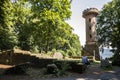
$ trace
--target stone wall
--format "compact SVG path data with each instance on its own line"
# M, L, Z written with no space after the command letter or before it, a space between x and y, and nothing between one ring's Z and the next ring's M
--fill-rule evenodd
M83 73L85 71L86 67L83 67L85 66L81 64L77 64L80 63L80 59L78 60L79 59L75 60L67 60L61 59L47 58L41 58L34 55L29 54L29 53L30 52L26 53L19 51L21 52L15 52L15 50L8 50L6 51L1 51L0 54L0 64L6 64L13 65L17 65L28 62L32 63L32 67L39 68L47 67L48 64L55 64L58 68L58 69L62 71L63 70L67 70L76 72L81 73Z
M34 55L28 54L30 53L24 53L22 52L18 53L20 52L15 52L15 50L8 50L4 51L1 51L0 54L0 64L14 65L17 65L22 63L29 62L33 63L33 66L36 67L43 67L47 65L48 64L54 63L52 62L55 60L57 59L52 59L46 58L48 59L44 58L41 58L37 57Z

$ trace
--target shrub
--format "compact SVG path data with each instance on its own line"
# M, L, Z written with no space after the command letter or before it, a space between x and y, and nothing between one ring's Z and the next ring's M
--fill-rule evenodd
M70 65L66 62L64 62L60 65L62 66L61 69L58 70L58 74L56 75L61 76L62 76L66 74L66 70L68 70L69 66Z
M112 65L116 66L120 66L120 54L116 54L113 56Z

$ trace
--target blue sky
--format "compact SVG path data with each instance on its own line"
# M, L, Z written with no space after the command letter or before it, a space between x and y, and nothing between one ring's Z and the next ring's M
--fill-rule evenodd
M73 0L71 4L71 8L72 14L70 20L66 21L67 22L71 25L71 27L75 28L74 29L74 33L76 33L79 37L79 39L81 43L81 45L84 45L86 40L85 35L86 37L85 30L85 20L86 19L82 18L82 12L87 8L91 8L92 7L96 8L100 11L104 5L105 4L110 1L112 0Z

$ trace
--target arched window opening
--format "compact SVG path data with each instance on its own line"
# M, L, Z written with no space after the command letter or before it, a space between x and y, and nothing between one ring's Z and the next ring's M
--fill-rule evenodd
M92 38L92 35L90 33L90 38Z
M89 18L89 22L91 22L91 18Z

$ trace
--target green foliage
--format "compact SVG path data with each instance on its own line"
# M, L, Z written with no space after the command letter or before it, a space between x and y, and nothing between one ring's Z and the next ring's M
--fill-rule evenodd
M13 15L12 17L12 12L11 12L13 8L13 7L10 1L8 0L0 0L0 12L1 10L0 19L0 49L3 50L7 49L11 49L16 45L17 45L18 40L17 42L17 36L14 32L14 29L12 19Z
M114 0L105 5L100 13L100 15L98 17L98 24L97 28L99 37L98 36L100 44L105 43L105 42L108 43L113 43L111 45L113 48L118 46L117 45L117 44L119 41L120 36L118 35L119 33L119 29L120 31L119 26L120 25L119 22L120 16L119 15L120 11L119 10L119 5L120 1L118 0Z
M112 65L116 66L120 66L120 55L119 54L115 54L113 57L112 61Z
M2 36L0 36L0 48L11 48L15 46L17 46L24 50L28 50L32 52L40 52L45 51L46 53L55 49L56 51L59 50L65 55L70 55L68 56L76 55L80 55L81 51L81 47L78 36L72 32L73 30L70 25L65 22L65 20L69 19L71 14L70 8L70 4L72 0L14 0L10 2L9 0L1 0L0 4L0 12L1 10L2 14L0 14L0 34L2 34ZM4 40L3 38L4 36Z
M75 53L73 54L77 53L77 51L80 55L80 47L79 43L73 44L76 42L73 42L78 40L78 38L72 39L74 35L72 32L72 28L65 22L66 19L70 17L70 5L68 0L62 0L64 1L56 0L51 0L49 1L35 1L37 2L33 1L31 2L32 6L32 11L34 11L33 15L32 17L34 21L32 22L34 23L33 26L35 31L34 36L33 36L36 41L36 44L40 44L39 45L40 50L44 51L48 52L46 51L51 51L53 49L59 50L63 50L66 54L68 49L69 50L70 50L72 54L73 52ZM77 44L78 45L77 48L72 46ZM76 52L74 52L73 49L73 48L76 49ZM37 4L39 5L36 5Z
M69 64L66 62L62 62L62 65L61 63L62 68L58 70L58 71L57 75L60 76L66 75L66 72L69 67Z
M118 0L112 0L112 1L105 5L104 6L101 12L100 13L99 17L98 18L98 26L97 24L98 37L100 45L102 45L100 44L107 46L105 45L110 46L114 49L112 51L116 54L114 55L119 55L120 51L120 34L119 36L120 32L120 26L119 28L120 24L120 14L119 16L120 12L120 6L119 8L120 4L120 1ZM119 59L120 57L116 58Z
M72 67L75 63L76 64L80 63L80 60L56 60L55 59L54 64L56 64L59 70L58 71L57 76L62 76L67 75L66 72L68 71L72 71ZM83 68L76 68L80 70Z
M34 39L37 41L36 44L39 44L40 50L47 51L45 52L50 51L54 48L60 49L58 48L60 48L64 45L66 40L62 37L64 36L60 34L62 33L63 34L67 34L63 32L65 31L64 27L68 27L67 26L64 20L69 17L70 17L70 5L67 3L70 1L66 0L64 1L55 0L51 0L49 1L31 1L32 7L31 5L32 11L34 11L32 18L33 18L33 26L35 31L34 35ZM64 9L62 8L63 6L64 8ZM68 29L70 29L69 26ZM39 5L36 5L37 4Z
M30 15L32 14L31 11L30 5L29 2L28 2L21 0L16 0L16 1L12 3L14 10L13 8L13 13L14 19L13 17L14 26L14 30L15 32L18 36L19 43L18 46L20 46L21 49L28 50L33 50L34 51L35 50L34 47L36 48L35 44L34 46L33 43L33 37L31 33L32 31L32 26L29 25L31 25L29 19L30 21Z

